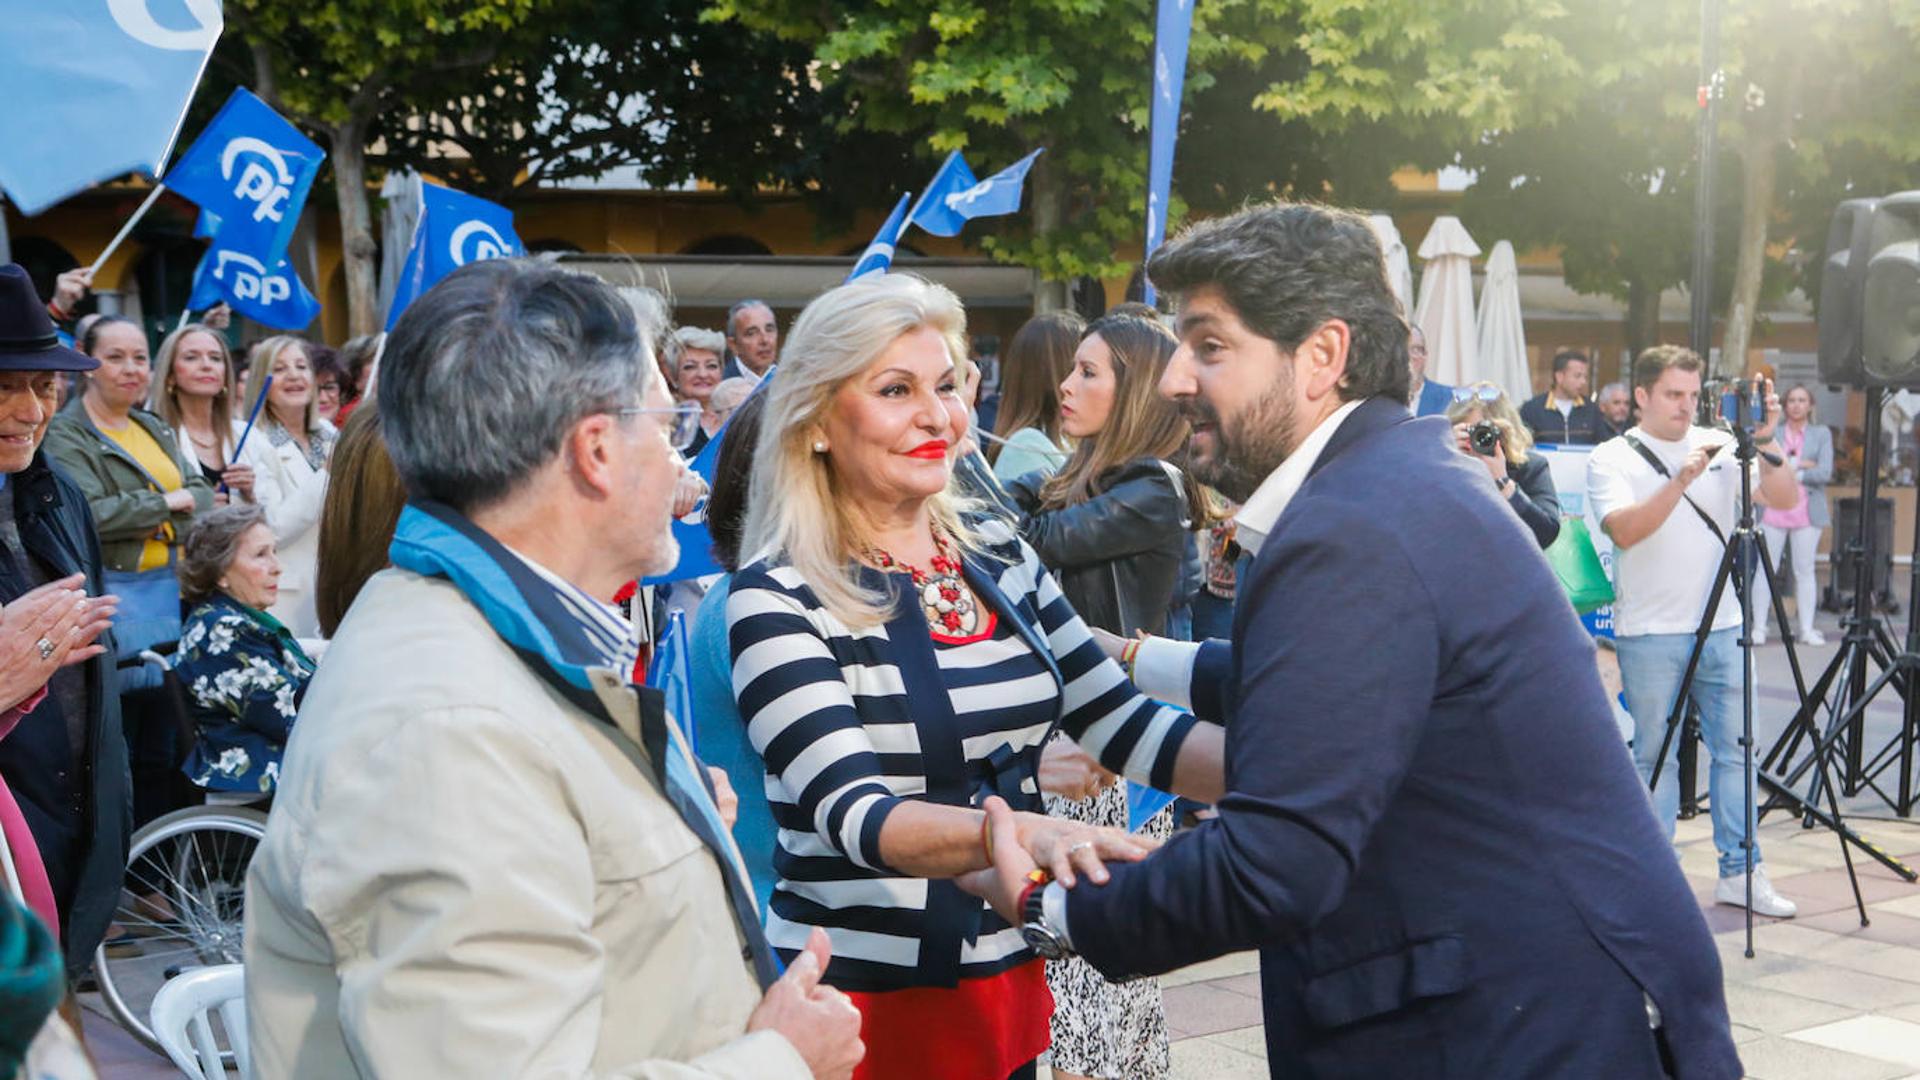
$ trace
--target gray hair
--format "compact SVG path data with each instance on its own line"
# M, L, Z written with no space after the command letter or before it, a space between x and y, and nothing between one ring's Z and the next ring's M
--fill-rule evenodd
M443 502L465 513L499 501L558 455L568 432L586 416L636 405L657 376L646 333L629 302L615 288L594 277L524 258L474 262L455 271L408 307L390 335L378 372L382 433L411 498Z
M1409 329L1387 279L1381 246L1365 216L1311 203L1272 202L1196 224L1156 251L1147 264L1148 278L1163 292L1182 294L1210 286L1218 288L1246 326L1290 354L1316 329L1335 318L1347 324L1350 344L1339 396L1347 402L1381 395L1403 403L1410 398Z
M711 352L717 357L725 358L726 352L726 338L722 333L699 327L683 326L674 330L668 338L665 351L669 370L676 370L680 359L686 350L691 349Z
M1620 380L1606 384L1601 389L1595 399L1600 398L1612 393L1617 392L1631 400L1631 394L1628 385Z
M757 299L746 299L735 302L729 309L726 324L726 337L733 337L737 331L737 318L739 314L747 310L757 307L766 309L771 313L773 308L764 301Z
M229 568L238 550L240 539L253 526L268 523L263 508L255 503L235 503L206 512L195 519L182 544L178 574L183 595L190 602L204 601L219 591L219 581Z

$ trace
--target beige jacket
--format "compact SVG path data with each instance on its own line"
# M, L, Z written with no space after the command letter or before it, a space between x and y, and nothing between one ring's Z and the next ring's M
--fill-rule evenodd
M289 741L267 835L248 873L245 955L253 1072L256 1077L488 1077L803 1078L810 1074L793 1045L775 1032L743 1033L760 995L714 859L666 800L594 721L569 705L519 659L453 585L391 568L374 577L353 605L308 693ZM637 745L638 703L611 677L599 694Z

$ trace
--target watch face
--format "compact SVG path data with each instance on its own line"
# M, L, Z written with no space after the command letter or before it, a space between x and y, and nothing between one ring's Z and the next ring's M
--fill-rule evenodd
M1059 938L1050 930L1042 925L1028 923L1022 927L1022 937L1030 948L1043 959L1052 960L1060 959L1067 954Z

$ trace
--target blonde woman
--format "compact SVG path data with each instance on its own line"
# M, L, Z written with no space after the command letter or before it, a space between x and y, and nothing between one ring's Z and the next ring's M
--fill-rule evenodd
M247 386L258 390L270 374L274 380L244 453L256 472L255 494L272 528L283 570L277 599L268 612L292 630L296 637L311 641L320 637L313 587L318 550L318 527L326 491L329 459L337 434L333 426L318 417L315 381L305 340L285 334L260 341L250 352Z
M252 466L233 457L238 436L236 414L246 411L237 401L232 360L224 338L218 331L196 322L177 329L162 342L155 359L150 406L176 433L184 459L197 464L208 482L215 487L215 505L226 505L232 495L250 503L253 499L254 473Z
M1560 510L1548 460L1533 451L1532 434L1505 393L1493 383L1483 381L1453 389L1453 401L1446 411L1459 450L1486 467L1500 495L1531 531L1542 550L1552 544L1560 530ZM1475 443L1474 427L1485 422L1498 431L1497 446Z
M779 829L768 937L786 957L796 956L814 926L831 935L834 957L824 981L848 992L862 1012L867 1059L856 1076L1029 1077L1048 1042L1051 1002L1042 967L1020 932L949 880L989 865L981 804L997 795L1022 813L1010 838L1063 881L1107 879L1103 860L1137 860L1154 846L1142 837L1041 815L1035 772L1041 746L1057 726L1113 770L1212 801L1222 785L1222 730L1140 696L1104 655L1036 555L1004 524L967 516L954 492L953 454L969 433L956 370L965 353L964 316L952 292L909 275L891 274L834 288L811 303L793 326L767 397L742 547L747 562L734 577L727 606L734 690L751 741L767 765L767 794Z

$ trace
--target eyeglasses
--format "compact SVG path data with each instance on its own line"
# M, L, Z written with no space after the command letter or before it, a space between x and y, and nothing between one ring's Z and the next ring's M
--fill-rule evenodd
M663 431L674 449L685 450L692 444L700 429L701 407L690 403L663 408L643 407L636 406L613 410L616 415L626 416L647 414L669 417L661 423Z
M1474 401L1492 403L1500 398L1502 390L1490 384L1482 383L1470 386L1457 387L1452 390L1452 400L1456 403L1464 403Z

